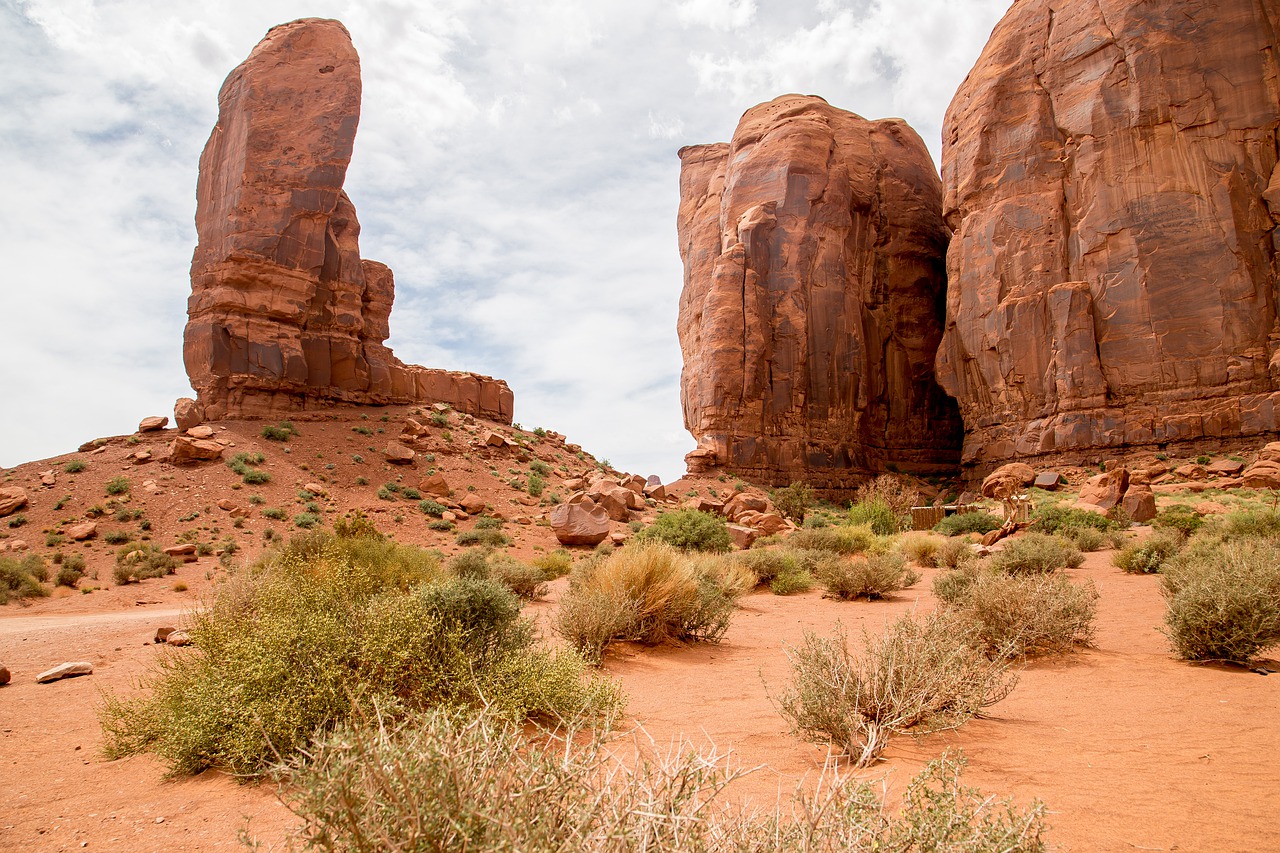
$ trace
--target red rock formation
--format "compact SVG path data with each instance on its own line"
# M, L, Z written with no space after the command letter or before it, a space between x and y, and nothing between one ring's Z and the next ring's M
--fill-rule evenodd
M353 206L342 189L359 118L361 87L359 59L343 24L333 20L305 19L275 27L225 81L219 94L219 118L200 159L196 220L199 242L192 261L192 287L183 356L204 417L265 416L335 403L377 404L443 401L464 412L510 422L514 398L505 383L484 376L403 365L384 344L395 289L390 268L359 257L359 226Z
M787 95L746 111L730 143L683 148L678 232L685 274L678 324L683 357L682 398L686 425L700 445L689 458L690 469L719 464L748 479L777 486L800 480L828 493L840 492L890 465L919 472L954 466L958 457L959 423L954 405L934 383L932 365L942 326L943 258L948 236L941 217L941 185L923 141L901 120L869 121L810 96Z
M1273 432L1280 412L1280 336L1276 306L1280 173L1277 168L1280 120L1279 12L1274 0L1135 2L1131 0L1018 0L1004 17L947 111L942 162L947 220L955 232L949 248L947 328L937 359L939 381L959 402L966 428L964 462L984 470L1011 458L1043 457L1043 461L1096 461L1099 448L1208 443Z

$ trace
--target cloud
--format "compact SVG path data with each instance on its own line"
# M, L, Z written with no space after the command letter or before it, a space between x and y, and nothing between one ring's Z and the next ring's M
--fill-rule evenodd
M346 187L360 215L362 254L392 266L398 287L389 343L404 361L502 376L516 391L516 420L557 430L626 470L675 477L693 442L681 423L675 319L682 276L675 235L679 167L675 151L686 144L728 140L743 110L786 91L811 92L866 116L901 115L937 150L943 111L1007 0L769 4L738 0L696 0L663 4L447 0L431 3L316 0L306 13L343 19L361 56L365 101ZM64 453L94 436L129 432L143 415L167 412L174 398L189 392L181 361L198 155L214 123L219 84L271 26L297 16L290 0L260 0L229 15L223 6L187 0L116 3L30 0L0 4L0 154L6 165L6 205L0 209L0 242L8 277L0 298L11 356L0 361L7 417L0 429L0 464Z

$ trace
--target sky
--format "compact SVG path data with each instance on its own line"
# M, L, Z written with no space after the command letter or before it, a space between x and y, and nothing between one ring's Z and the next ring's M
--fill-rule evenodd
M361 255L392 267L397 288L388 343L404 362L505 378L515 393L515 421L557 431L622 470L674 480L695 442L682 425L676 321L682 278L676 228L680 146L729 140L744 110L785 93L813 94L868 118L903 117L922 135L937 164L944 111L1010 0L448 0L385 2L181 0L0 0L0 276L0 467L61 454L94 437L131 433L144 415L171 414L175 398L192 394L182 362L199 154L216 120L218 87L272 25L307 16L343 20L361 57L364 102L346 187L361 220Z

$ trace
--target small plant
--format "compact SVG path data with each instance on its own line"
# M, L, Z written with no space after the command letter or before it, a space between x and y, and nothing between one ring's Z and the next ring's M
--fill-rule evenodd
M569 552L563 549L557 549L551 552L538 556L532 560L532 564L541 570L546 578L551 579L561 577L569 573L573 564L573 557Z
M806 550L816 550L845 555L857 554L879 549L882 543L869 525L849 526L845 524L820 528L804 528L793 532L787 539L787 544L792 548Z
M447 510L446 506L431 499L424 499L419 502L418 506L420 511L427 515L439 518Z
M369 427L361 425L351 427L352 431L360 435L369 436L373 435L373 429Z
M261 510L261 513L263 517L274 520L283 520L286 518L286 514L284 510L280 508L269 507Z
M1156 529L1164 529L1176 531L1184 538L1188 538L1196 533L1204 523L1204 518L1186 505L1177 504L1158 511L1151 523Z
M321 520L317 514L312 512L303 512L295 515L293 520L296 527L304 529L311 529L320 524Z
M118 545L131 541L132 537L128 532L118 531L110 531L104 534L103 539L107 544Z
M936 567L940 565L938 558L940 550L951 541L938 536L920 532L914 532L903 535L898 544L899 551L909 560L923 567Z
M117 476L106 483L105 490L108 495L116 496L126 494L130 491L130 484L128 478L121 476Z
M1127 545L1113 556L1113 564L1125 572L1147 574L1158 573L1166 562L1178 553L1184 541L1182 535L1175 530L1165 529L1158 531L1142 542Z
M469 531L463 531L456 534L455 539L456 544L463 546L505 547L511 544L511 539L499 530L482 528Z
M361 476L355 479L355 485L360 486L364 486L369 484L369 480L365 477Z
M73 459L64 464L63 469L66 473L71 474L79 473L85 470L87 466L83 460L77 459Z
M248 501L251 505L261 505L265 503L265 498L260 495L255 494L249 496Z
M261 437L271 441L284 442L288 441L298 432L292 423L287 421L283 421L276 425L270 425L264 426L260 433Z
M973 511L950 515L945 517L934 526L933 531L946 536L957 536L967 534L984 534L1002 527L1003 519L996 515L983 511Z
M1015 538L1005 540L1003 549L991 559L991 567L1009 574L1046 573L1068 568L1075 568L1082 564L1084 558L1080 551L1071 543L1059 537L1030 532Z
M859 598L878 600L913 585L921 579L919 573L908 567L905 558L900 553L875 553L865 557L828 561L821 566L816 575L818 580L827 590L830 597L842 600L853 600Z
M45 546L51 548L55 548L65 543L66 539L64 535L58 532L50 531L52 532L47 533L45 539Z
M808 510L814 503L814 492L807 484L800 482L793 482L790 486L773 490L770 495L775 509L784 516L791 519L797 523L802 523Z
M953 569L962 568L977 561L977 555L966 541L949 537L938 549L934 557L936 565L942 568Z
M807 570L799 569L794 571L786 571L778 573L770 580L768 585L773 594L783 596L807 591L814 586L814 578Z
M724 519L712 514L690 509L681 509L660 514L651 525L635 537L637 542L661 542L679 549L691 551L718 552L730 551L733 547L733 541Z
M1246 537L1232 541L1194 541L1166 563L1162 571L1161 591L1166 600L1165 632L1179 658L1198 661L1223 661L1245 663L1280 642L1280 545L1272 538Z
M124 546L117 553L113 576L116 584L122 585L147 579L162 577L175 571L177 566L176 560L152 544L146 543L132 543Z
M410 487L406 487L401 490L400 495L403 499L413 501L421 499L421 494L418 489Z
M453 522L441 519L435 519L427 524L428 529L436 531L449 532L453 531L455 529L455 525Z
M64 495L54 506L54 511L61 511L72 499L72 495Z
M504 522L500 519L493 517L483 517L478 519L475 525L475 529L480 530L499 530L504 526Z
M430 420L433 425L437 427L446 427L449 423L449 415L447 411L433 411L430 415Z
M951 572L935 579L934 592L954 613L974 627L975 634L988 655L1018 657L1070 652L1077 647L1091 645L1098 595L1091 582L1083 585L1074 584L1063 574L1040 574L1010 575L988 569Z
M1205 455L1201 455L1196 457L1196 463L1200 465L1208 465L1212 460L1211 456Z
M36 598L49 596L49 592L42 584L48 580L49 570L43 559L36 555L28 555L20 560L14 557L0 557L0 604L6 603L12 599Z
M8 523L8 527L13 528L19 528L27 524L28 520L25 514L19 513L9 518Z
M1088 510L1084 510L1057 504L1039 508L1032 514L1036 531L1043 534L1053 534L1065 529L1090 528L1105 532L1117 530L1123 526L1114 519Z
M1009 693L1017 679L1003 659L990 660L982 651L971 627L950 614L940 612L918 619L907 614L877 637L864 634L862 652L852 652L842 629L829 638L806 632L802 646L787 651L792 670L792 683L777 700L778 709L799 736L815 742L830 742L854 758L856 766L867 767L882 753L891 735L906 732L921 733L957 727Z
M351 457L352 462L358 464L363 464L364 460L363 456L359 454L353 454Z
M391 501L395 501L397 498L396 492L399 489L391 489L384 485L377 490L377 497L382 500Z
M536 473L530 473L527 484L527 491L530 496L535 497L541 497L545 488L545 481L543 477Z

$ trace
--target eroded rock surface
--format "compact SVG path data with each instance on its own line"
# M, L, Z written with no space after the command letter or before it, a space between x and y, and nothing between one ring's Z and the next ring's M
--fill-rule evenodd
M325 406L333 403L378 404L444 401L460 411L510 422L514 397L504 382L475 374L430 369L402 364L385 345L394 293L393 273L385 265L359 257L357 212L342 189L359 118L361 93L360 61L343 24L333 20L305 19L272 28L247 59L228 76L219 94L219 118L200 159L196 221L199 240L193 259L183 358L204 419L264 416Z
M1280 12L1274 0L1138 3L1127 0L1019 0L1006 14L947 111L942 168L947 221L955 232L949 247L947 328L937 359L939 381L959 402L966 427L964 461L985 471L1011 458L1090 462L1100 448L1221 442L1276 431L1280 402L1280 341L1276 305L1280 172L1277 168L1280 78L1276 44Z
M691 472L720 465L747 479L775 486L801 479L825 493L840 492L891 464L916 473L950 467L957 461L960 436L956 409L933 379L933 360L941 333L947 232L941 217L941 188L926 147L915 132L899 119L869 121L811 96L787 95L746 111L730 143L683 148L678 232L685 274L678 328L684 362L681 386L685 423L700 445L688 458Z

